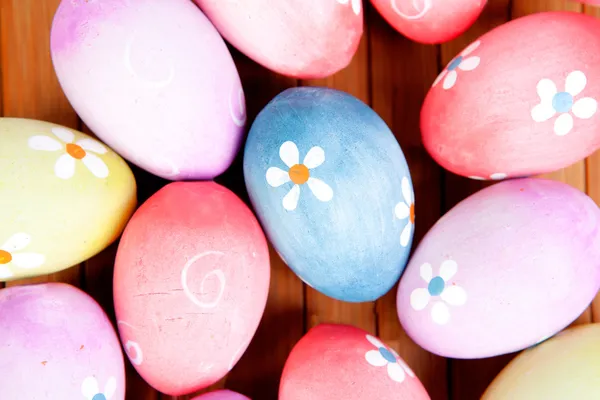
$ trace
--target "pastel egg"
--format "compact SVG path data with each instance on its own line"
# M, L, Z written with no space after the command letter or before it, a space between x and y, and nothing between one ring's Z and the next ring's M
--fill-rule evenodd
M258 222L248 207L231 191L213 182L178 182L169 184L148 199L135 213L122 236L116 256L114 279L114 302L121 340L131 362L143 379L160 392L174 396L185 395L212 385L228 373L244 353L256 330L265 308L270 279L270 268L267 242Z
M584 158L600 146L600 115L597 111L597 100L600 96L600 53L589 51L590 46L600 46L600 20L591 16L570 12L543 12L516 19L493 29L465 48L443 71L436 80L425 99L421 113L421 127L424 145L433 158L444 168L456 174L477 179L502 179L508 177L522 177L546 173L568 166Z
M430 398L422 384L411 369L394 350L375 337L363 330L352 326L333 324L320 324L313 328L295 345L286 362L281 379L279 394L279 400L329 400L335 398L350 400L374 399L415 400L429 400Z
M238 393L228 390L219 390L212 392L199 396L195 397L191 400L250 400L249 398Z
M563 329L578 317L592 301L600 287L600 210L587 195L561 182L530 178L503 181L477 192L454 207L434 225L417 247L400 281L397 294L397 309L400 321L407 334L419 345L432 353L451 358L485 358L522 350Z
M227 41L251 59L269 69L284 75L302 79L323 78L336 73L348 65L356 52L363 32L363 21L362 0L247 0L243 2L215 0L194 0L208 17Z
M406 264L412 241L414 224L414 197L409 170L400 146L382 119L368 106L351 95L333 89L301 87L289 89L279 94L262 110L251 127L244 154L244 176L249 195L255 210L271 242L290 268L306 283L327 296L349 302L362 302L375 300L390 290L399 278Z
M70 285L62 283L47 283L27 286L16 286L0 290L0 367L0 384L2 388L2 398L9 399L53 399L125 400L125 374L123 357L119 341L111 323L101 307L86 293Z
M202 12L190 0L105 0L101 1L63 0L55 14L51 34L51 53L54 67L63 90L77 113L91 130L126 159L152 174L171 180L211 179L225 171L231 164L239 149L244 132L246 117L244 94L236 67L223 39Z
M495 379L484 394L481 400L498 400L503 399L520 400L541 399L548 400L571 399L591 399L600 398L600 382L597 378L600 374L600 324L595 323L573 327L564 331L535 347L525 351L511 361Z
M55 124L30 119L0 118L0 170L2 174L0 181L0 281L7 281L57 272L89 259L104 249L119 237L136 205L136 184L133 174L125 161L104 144L83 133Z
M372 4L386 20L392 26L403 35L417 42L429 44L437 44L449 41L464 33L479 17L488 0L449 0L436 2L432 0L371 0Z

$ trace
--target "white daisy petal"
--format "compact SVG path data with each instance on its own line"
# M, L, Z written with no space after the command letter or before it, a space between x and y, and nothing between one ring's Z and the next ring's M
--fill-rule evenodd
M75 140L75 135L69 130L65 128L59 127L56 127L52 128L52 133L58 137L61 140L66 143L71 143Z
M418 288L413 290L410 296L410 303L413 309L417 311L423 310L428 304L430 299L430 295L428 290L424 288Z
M440 325L444 325L449 321L450 317L450 313L448 307L445 303L441 302L436 302L431 309L431 316L434 322Z
M456 71L457 70L453 70L448 72L444 80L443 84L443 88L447 90L452 88L455 84L457 80L458 75Z
M472 43L461 52L460 55L464 57L470 54L471 53L480 46L481 42L482 41L478 40Z
M107 153L107 151L106 147L102 145L102 144L95 140L86 138L78 141L75 143L78 145L82 148L87 151L91 151L99 154L103 154Z
M586 97L581 99L580 99L573 104L572 110L573 114L579 118L584 119L588 119L592 117L596 113L597 109L597 102L594 98Z
M74 175L75 169L75 159L68 154L62 154L57 161L54 168L56 176L62 179L70 179Z
M352 8L355 14L358 15L359 15L361 11L362 1L363 0L352 0Z
M397 363L389 363L387 367L388 375L389 375L391 379L397 382L403 382L405 378L405 373L402 367Z
M0 279L7 279L13 276L13 274L8 266L9 265L0 265Z
M401 365L404 370L410 377L414 378L415 376L415 375L411 368L401 359L397 353L393 353L395 354L397 359L397 363Z
M299 185L294 185L290 191L284 196L283 201L283 206L286 210L291 211L295 210L297 206L300 194L300 189Z
M276 167L272 167L267 170L266 177L267 182L270 186L274 187L278 187L290 181L291 179L288 172Z
M388 362L381 354L379 350L370 350L365 354L365 358L369 364L379 367L386 365Z
M321 165L325 160L325 155L324 150L320 147L316 146L311 148L305 157L303 163L308 169L312 169L317 167Z
M552 100L554 96L557 92L556 86L552 80L548 79L541 79L538 83L536 87L537 93L541 100L551 106Z
M404 199L409 207L413 202L413 191L411 187L410 183L407 177L403 177L401 183L401 188Z
M485 178L477 176L469 176L470 179L479 180L486 180Z
M35 150L48 151L55 151L59 150L63 148L62 144L56 140L48 136L44 136L40 135L41 136L33 136L28 139L28 143L29 147Z
M286 141L281 145L279 154L282 161L290 168L295 165L299 163L299 152L297 147L294 143L290 141Z
M36 268L42 265L45 261L44 255L33 253L16 253L12 255L12 263L18 267L28 269Z
M109 172L108 168L102 159L95 155L88 152L82 160L83 164L91 171L93 175L99 178L105 178L109 176Z
M317 199L323 202L326 202L331 200L333 196L333 191L330 186L321 180L316 178L310 178L308 179L307 183L309 187Z
M534 107L531 111L531 115L532 119L536 122L543 122L548 120L556 114L556 111L553 107L551 103L543 102Z
M446 75L448 71L445 68L437 77L434 82L433 81L432 87L435 87Z
M410 210L406 203L401 202L396 205L394 210L395 216L399 219L403 219L408 218L410 214Z
M568 75L566 79L565 90L567 92L573 96L575 96L582 92L586 85L587 81L585 74L581 71L573 71Z
M572 130L573 126L573 117L568 113L561 114L555 121L554 128L555 134L559 136L563 136L567 134Z
M464 71L471 71L478 67L480 63L480 57L476 56L472 56L465 59L459 64L458 68Z
M107 400L110 400L113 396L116 391L117 387L117 382L115 377L110 377L106 383L104 390L104 394Z
M339 3L344 5L348 4L349 0L338 0Z
M100 392L97 380L94 376L90 376L86 378L85 378L81 386L81 390L83 395L89 400L93 399L94 396Z
M446 282L447 282L456 274L458 266L456 262L453 260L444 260L441 265L440 268L439 276Z
M465 290L461 287L452 285L446 287L443 291L440 296L443 300L452 305L456 305L457 306L466 304L467 299L467 295Z
M489 176L493 180L501 180L506 178L507 176L507 174L503 173L495 173Z
M413 224L409 222L408 222L402 232L400 238L400 242L403 247L407 247L410 241L412 230Z
M31 241L31 237L25 233L17 233L10 237L7 242L4 243L0 248L2 250L6 251L10 253L21 250L27 247Z
M366 335L367 340L374 346L377 348L384 347L385 347L383 343L377 338L371 335Z
M425 263L420 266L420 275L423 280L428 283L430 282L433 276L432 266L428 263Z

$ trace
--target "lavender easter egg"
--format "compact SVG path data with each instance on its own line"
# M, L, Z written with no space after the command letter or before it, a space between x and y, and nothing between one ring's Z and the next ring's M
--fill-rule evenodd
M281 74L302 79L323 78L336 73L347 66L356 52L363 32L363 21L362 0L246 0L242 2L234 0L195 0L226 40L247 56L263 66Z
M228 390L220 390L212 392L206 394L195 397L191 400L251 400L245 396L235 392Z
M282 375L279 392L279 400L329 400L335 398L347 400L377 399L386 400L429 400L430 398L419 380L411 369L394 350L375 337L363 330L352 326L333 324L321 324L311 329L295 346L286 361Z
M255 210L271 242L290 268L310 286L330 297L351 302L373 301L388 292L397 281L406 264L413 237L414 217L414 198L410 173L400 146L382 119L364 103L350 95L333 89L304 87L289 89L279 94L262 110L251 127L244 154L244 176L249 195Z
M486 4L488 0L447 0L443 1L427 0L371 0L372 3L390 25L407 37L420 43L433 44L443 43L455 38L465 32L478 18Z
M60 283L48 283L28 286L16 286L0 290L0 382L3 399L54 399L125 400L125 374L123 357L119 341L111 323L101 307L87 294L71 285Z
M270 278L270 269L267 242L258 222L248 207L231 191L213 182L177 182L165 186L144 203L136 212L124 232L117 252L114 277L114 303L121 340L131 362L142 377L160 392L175 396L187 394L210 386L228 373L244 353L257 328L266 304Z
M588 156L600 146L600 115L597 111L597 101L600 97L600 53L588 49L600 46L600 19L579 13L565 12L543 12L516 19L489 31L464 49L442 72L427 95L421 110L421 129L425 148L442 167L456 174L477 179L502 179L508 177L522 177L554 171L572 164Z
M542 179L527 178L504 181L477 192L454 207L435 224L419 244L399 284L397 295L397 309L401 324L409 336L424 349L442 356L456 358L477 358L490 357L522 350L559 331L576 319L592 301L600 287L600 210L587 195L564 183Z
M51 55L58 79L68 99L81 118L94 133L126 159L153 174L171 180L211 179L225 171L230 165L239 149L246 119L244 95L238 73L224 41L203 13L190 0L63 0L56 11L51 32Z

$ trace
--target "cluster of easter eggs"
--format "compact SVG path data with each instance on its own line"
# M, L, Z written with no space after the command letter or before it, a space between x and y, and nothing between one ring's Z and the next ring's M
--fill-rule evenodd
M273 97L247 129L246 100L239 75L225 41L264 67L296 79L324 78L348 66L364 33L362 0L253 1L205 0L63 0L56 12L51 33L51 55L57 77L71 104L96 137L48 122L0 117L0 157L2 213L0 228L0 281L8 281L56 272L89 259L120 238L114 272L115 331L104 311L90 296L70 285L54 283L0 289L0 353L3 390L11 398L40 398L51 392L55 398L125 399L124 354L143 379L160 392L179 397L208 387L226 376L248 348L265 310L270 282L269 242L299 279L330 298L348 302L375 301L397 285L397 315L407 334L424 349L445 357L469 359L496 356L525 349L489 387L485 400L600 396L597 380L600 330L596 325L561 332L588 306L600 288L600 209L586 194L563 183L529 177L568 166L600 148L598 101L600 97L599 54L588 49L600 44L600 20L576 13L547 12L517 19L485 33L456 56L433 83L420 111L423 143L432 158L449 171L471 179L504 180L465 199L441 218L411 253L415 224L415 199L409 166L393 132L371 107L347 93L327 88L290 88ZM430 399L424 387L398 353L372 334L348 325L322 324L310 330L291 351L283 371L279 395L281 400L324 399ZM422 43L442 43L462 34L482 13L486 0L372 0L373 5L402 35ZM226 171L242 149L244 178L252 209L228 189L211 180ZM170 182L137 208L135 179L128 162ZM196 400L244 400L246 396L226 390L200 395ZM567 375L575 390L560 385Z

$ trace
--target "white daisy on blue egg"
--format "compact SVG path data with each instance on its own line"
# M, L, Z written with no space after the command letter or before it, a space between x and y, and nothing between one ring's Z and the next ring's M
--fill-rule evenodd
M411 238L414 227L415 216L414 195L411 185L407 177L403 177L401 183L402 194L404 201L398 203L395 207L394 212L396 217L401 220L407 219L407 222L400 236L400 242L403 247L407 247Z

